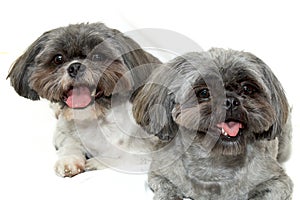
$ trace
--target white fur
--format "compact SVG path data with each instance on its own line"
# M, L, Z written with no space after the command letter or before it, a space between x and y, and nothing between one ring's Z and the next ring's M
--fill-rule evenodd
M101 169L105 167L111 167L118 170L136 173L147 171L151 160L149 154L153 145L149 144L157 141L156 137L147 134L136 124L131 111L132 105L128 101L113 107L107 111L105 118L97 118L95 111L94 104L84 109L73 109L73 119L69 120L63 115L59 115L56 129L54 137L54 143L58 151L58 160L55 166L56 173L60 176L73 176L86 170ZM90 158L86 161L86 155Z

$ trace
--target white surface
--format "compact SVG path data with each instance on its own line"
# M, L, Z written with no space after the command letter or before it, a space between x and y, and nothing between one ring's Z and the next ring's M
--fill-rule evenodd
M46 1L35 1L31 0L23 1L10 0L0 7L1 32L0 39L0 81L1 125L0 156L1 160L0 175L1 192L0 199L84 199L151 199L151 193L145 189L146 175L130 175L108 170L85 173L70 179L63 179L56 176L53 171L53 167L56 157L52 143L52 138L55 122L52 112L45 101L33 102L18 96L9 85L9 81L5 79L12 62L40 35L47 30L72 23L101 21L124 32L140 28L161 28L175 31L184 35L197 43L206 50L212 47L219 47L250 51L266 62L273 70L283 84L290 102L293 107L293 122L294 126L293 153L290 160L286 165L287 172L292 178L294 182L294 199L300 199L300 177L298 171L300 165L297 159L297 153L300 149L299 141L300 95L298 83L299 77L299 54L300 38L299 23L300 15L297 1L261 1L257 0L247 1L214 1L181 1L177 4L172 1L104 1L60 1L56 0Z

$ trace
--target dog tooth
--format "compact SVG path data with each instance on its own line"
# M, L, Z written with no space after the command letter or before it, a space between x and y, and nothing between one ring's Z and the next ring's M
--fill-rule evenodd
M221 131L223 135L225 132L225 131L222 127Z
M225 131L222 127L221 131L223 135L227 136L229 134L226 132Z

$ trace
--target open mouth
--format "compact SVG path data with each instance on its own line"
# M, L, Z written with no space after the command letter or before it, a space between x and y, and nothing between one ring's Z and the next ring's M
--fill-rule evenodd
M88 106L93 103L96 98L100 98L102 96L103 92L104 91L98 90L97 90L94 88L83 85L79 85L81 86L70 86L68 90L65 92L64 97L63 99L66 105L71 108L76 109L84 108Z
M222 122L217 124L217 126L220 130L222 138L225 139L234 139L240 136L241 131L244 127L242 123L237 121L225 121L227 122Z

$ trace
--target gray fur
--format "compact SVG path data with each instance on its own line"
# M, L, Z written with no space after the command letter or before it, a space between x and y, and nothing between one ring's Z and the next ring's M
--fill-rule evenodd
M144 147L143 139L133 140L132 134L141 133L140 128L129 120L130 114L126 109L132 108L128 98L119 98L119 93L125 96L130 95L135 83L141 83L140 79L146 79L152 70L151 63L161 63L155 57L145 51L133 40L117 30L109 28L101 23L81 23L57 28L44 33L15 61L9 74L11 84L19 95L32 100L38 100L42 98L49 100L58 120L54 136L54 142L59 158L55 165L55 170L58 175L64 177L72 177L86 170L104 168L103 164L95 156L102 156L107 154L112 157L117 155L111 155L114 151L110 148L105 149L109 142L112 148L117 147L129 148L140 145ZM81 86L90 91L90 100L88 104L81 107L74 108L68 104L67 99L74 92L73 88L80 88ZM127 136L117 122L124 122L125 118L127 127L130 131ZM103 134L95 124L100 126L109 136L108 142L103 141ZM138 71L143 77L136 74L134 68L142 65L145 66ZM116 108L112 108L113 97L118 100ZM75 65L80 66L75 73L71 66ZM99 150L92 155L91 148ZM112 162L119 160L113 158ZM116 84L119 86L117 91ZM96 136L99 136L97 141Z
M155 149L163 151L166 147L171 150L165 154L155 154L149 174L149 184L155 193L154 200L168 200L188 198L196 200L240 200L255 199L276 200L291 199L293 184L282 167L281 163L288 158L290 151L291 127L290 120L290 109L283 88L269 67L257 57L250 53L231 50L217 49L212 49L208 52L190 53L176 58L156 69L149 78L148 83L137 95L133 104L133 113L136 120L147 132L158 136L162 140ZM230 137L216 125L221 123L241 123L238 134ZM160 105L165 109L158 109L153 111L152 107Z

